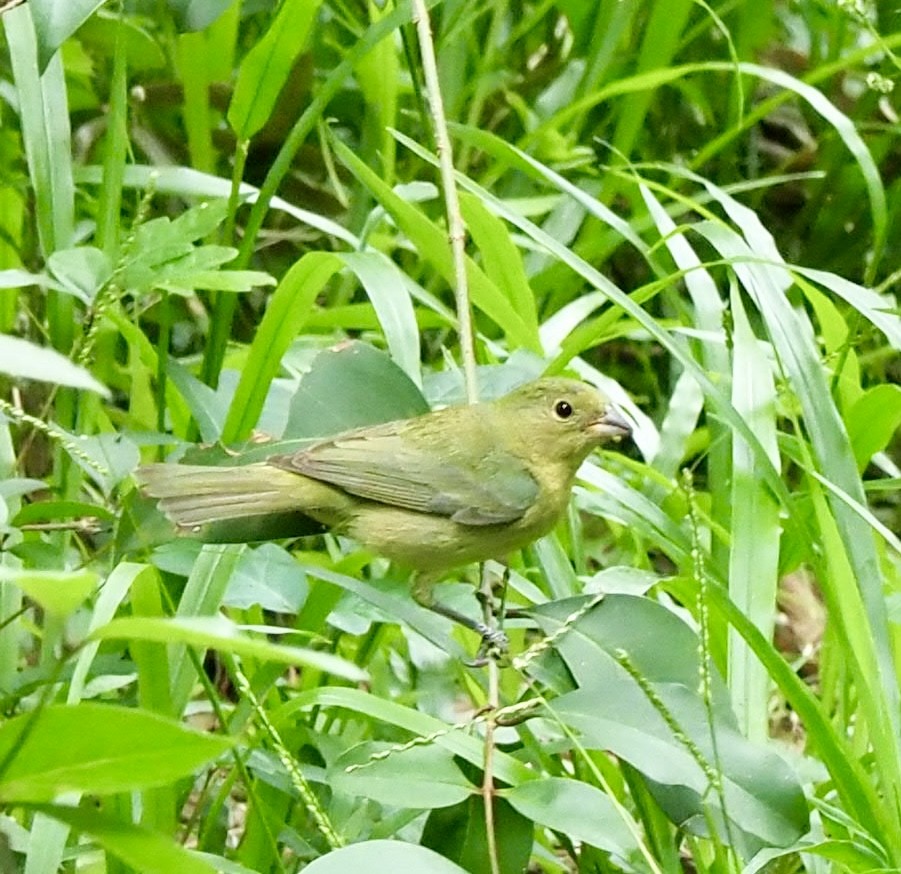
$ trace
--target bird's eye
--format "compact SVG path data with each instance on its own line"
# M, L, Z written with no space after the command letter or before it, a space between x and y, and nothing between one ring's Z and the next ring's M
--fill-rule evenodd
M554 406L554 412L557 417L562 420L568 419L572 416L574 411L572 406L567 400L558 400Z

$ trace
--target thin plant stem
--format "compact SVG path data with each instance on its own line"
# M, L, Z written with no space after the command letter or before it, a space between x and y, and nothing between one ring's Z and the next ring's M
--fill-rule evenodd
M413 0L412 5L419 43L425 89L432 118L454 268L454 289L464 378L468 403L478 402L478 390L472 314L466 270L465 231L457 193L452 149L447 128L428 11L424 0ZM482 792L484 801L486 834L489 862L492 874L499 874L500 870L495 830L494 807L493 758L495 722L494 714L499 706L499 668L495 659L488 658L488 697L489 717L486 722ZM483 572L483 588L486 617L490 620L491 588L487 573Z
M455 281L455 300L458 319L462 362L468 402L475 403L479 399L476 372L476 361L472 315L466 270L465 251L465 229L460 209L456 186L452 150L443 105L428 11L424 0L413 0L412 4L419 42L426 93L433 121L437 154L447 216L449 237L453 258Z

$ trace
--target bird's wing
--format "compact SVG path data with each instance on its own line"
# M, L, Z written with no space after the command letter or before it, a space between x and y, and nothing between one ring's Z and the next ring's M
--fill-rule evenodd
M505 523L519 519L538 497L539 486L521 460L506 452L494 448L472 459L458 447L419 446L402 431L369 429L321 443L297 453L269 458L270 464L334 485L360 498L410 510L449 517L462 524L477 526Z

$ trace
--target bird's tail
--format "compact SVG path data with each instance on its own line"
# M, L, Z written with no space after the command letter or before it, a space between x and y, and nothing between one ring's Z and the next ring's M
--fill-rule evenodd
M146 495L159 499L159 507L178 527L190 531L199 531L204 525L249 517L291 513L298 511L298 485L302 479L295 474L262 463L227 467L166 464L152 464L140 467L135 474Z

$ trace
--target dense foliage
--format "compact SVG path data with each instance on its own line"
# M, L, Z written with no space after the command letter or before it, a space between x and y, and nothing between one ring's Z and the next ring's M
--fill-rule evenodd
M901 143L897 91L901 9L890 0L433 0L429 7L443 109L428 76L428 46L411 3L367 0L26 0L0 18L0 587L0 868L4 871L366 871L468 872L889 871L901 869L901 727L898 620L901 591L898 442L901 321L892 291L901 273ZM242 545L178 538L132 478L140 460L251 461L324 435L465 400L467 302L472 306L479 395L491 398L540 373L572 373L607 390L634 423L634 444L599 452L583 466L566 522L510 563L462 570L442 588L441 599L477 616L472 583L507 580L509 657L487 669L467 665L478 640L413 603L405 574L336 533ZM457 215L438 169L452 157L466 244L464 289L447 230ZM448 120L451 149L436 147L436 121Z

